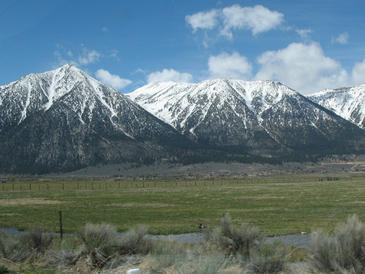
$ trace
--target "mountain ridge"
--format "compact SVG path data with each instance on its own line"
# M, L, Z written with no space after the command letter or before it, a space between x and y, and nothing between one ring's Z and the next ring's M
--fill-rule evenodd
M361 128L365 129L365 84L357 86L351 87L347 87L335 89L327 89L313 94L309 96L310 99L322 106L334 112L345 119L350 121L355 124Z
M259 148L275 149L280 151L301 149L306 147L315 150L322 147L327 150L331 147L336 150L342 136L350 137L346 131L352 132L356 135L363 135L353 125L324 108L318 105L299 93L278 82L270 81L251 81L219 79L217 80L208 80L195 84L170 82L152 84L142 87L127 95L157 117L172 125L175 129L192 139L205 143L221 146L225 144L230 144L234 146L248 144L252 149ZM217 128L223 138L223 142L211 136L217 135ZM257 133L263 138L264 142L257 141ZM325 143L331 143L330 147ZM225 136L224 131L228 132Z

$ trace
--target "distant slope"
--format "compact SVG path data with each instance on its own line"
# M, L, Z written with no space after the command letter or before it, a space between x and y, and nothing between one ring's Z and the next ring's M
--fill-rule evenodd
M349 122L337 116L284 85L280 83L269 81L250 81L217 79L194 84L169 82L146 85L129 94L129 97L156 116L171 125L183 134L200 143L221 147L232 147L245 150L257 154L289 151L293 152L306 151L313 153L325 153L358 149L357 141L364 138L363 133Z
M0 163L0 171L17 171L42 172L71 170L82 167L95 164L126 161L135 162L151 162L162 157L175 157L169 152L185 142L184 138L171 127L158 119L117 91L102 84L74 66L66 65L53 71L37 74L31 74L5 86L0 87Z
M309 100L310 99L326 108L330 109L340 116L347 120L348 120L362 128L365 129L365 84L359 86L329 90L325 90L315 94L309 96Z

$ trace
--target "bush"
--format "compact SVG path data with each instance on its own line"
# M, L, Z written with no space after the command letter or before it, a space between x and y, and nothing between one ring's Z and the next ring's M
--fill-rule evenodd
M53 241L53 236L45 234L41 229L37 229L29 232L22 235L16 236L10 236L3 234L0 237L0 255L5 258L14 262L21 262L27 259L32 258L38 258L46 252L50 247Z
M142 226L137 228L128 230L121 238L118 238L116 228L113 226L106 224L86 224L84 228L79 232L79 236L83 244L83 254L89 257L90 260L93 267L102 268L113 256L120 255L147 254L151 249L151 242L145 238L147 232L147 228Z
M233 225L231 218L229 214L225 214L221 221L221 227L215 230L208 235L208 239L212 242L216 244L221 248L228 254L234 254L239 253L249 258L251 250L259 245L261 241L262 237L261 237L258 229L254 226L247 224L242 224L238 227Z
M35 251L36 253L41 255L45 253L50 247L51 246L54 239L54 237L53 236L49 234L45 234L43 230L41 229L34 229L36 230L32 230L28 233L24 234L20 237L20 241L26 246L30 249Z
M269 273L278 273L282 272L285 268L287 259L289 252L288 248L278 243L267 245L261 245L258 249L251 257L250 261L247 266L246 273L256 273L260 274Z
M347 222L337 227L332 235L319 231L312 233L312 237L310 247L310 262L312 267L317 270L325 272L344 273L344 272L361 273L365 273L365 224L359 221L358 217L354 215L354 216L348 218Z
M68 239L64 241L58 246L53 249L52 249L47 252L45 257L45 265L50 266L56 266L59 268L64 268L75 265L78 260L82 255L82 249L79 248L81 247L75 248L74 244L70 244L70 243L74 243L74 239L69 239L73 241L72 242L68 241Z
M117 241L117 232L115 227L108 224L93 224L87 223L83 229L79 231L78 235L83 245L83 249L82 254L87 256L90 260L93 267L103 267L113 254Z
M128 230L123 236L120 241L118 245L118 253L121 255L144 254L146 254L151 251L152 247L152 244L150 240L146 239L146 235L148 230L148 228L144 226L141 226L136 228Z

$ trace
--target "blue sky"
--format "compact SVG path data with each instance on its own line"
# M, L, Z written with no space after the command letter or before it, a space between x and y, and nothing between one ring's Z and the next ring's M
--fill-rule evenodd
M6 84L32 72L41 72L53 69L66 63L73 63L93 76L123 92L129 92L147 83L166 80L196 82L213 78L236 78L248 80L273 80L280 81L304 94L324 89L365 83L365 19L364 15L365 1L317 0L295 1L291 0L199 1L157 0L151 1L125 0L121 1L17 0L1 0L0 5L0 85Z

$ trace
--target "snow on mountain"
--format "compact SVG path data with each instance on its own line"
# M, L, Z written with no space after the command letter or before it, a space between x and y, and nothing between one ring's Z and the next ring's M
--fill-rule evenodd
M220 79L216 80L209 80L196 84L168 82L155 83L142 87L127 95L133 100L161 119L177 128L184 128L185 124L189 117L199 110L201 110L200 121L202 121L213 104L217 103L218 109L221 109L226 102L232 102L238 99L244 102L250 111L254 112L259 117L269 106L276 103L281 100L284 94L294 94L296 93L282 84L269 81L253 81L229 80ZM236 115L241 116L241 114Z
M118 97L117 92L110 89L105 89L102 84L79 69L71 65L65 65L55 70L37 74L33 73L7 85L0 87L0 102L2 107L0 113L0 132L4 124L8 126L15 123L19 124L27 118L27 116L36 112L49 110L57 100L71 93L75 94L74 103L70 106L79 116L81 121L86 109L89 110L89 118L92 118L93 109L97 101L103 104L106 109L108 109L110 118L114 117L116 112L113 105L113 99L107 102L105 98L109 96L112 98Z
M78 117L79 121L84 124L88 124L96 117L105 116L113 126L131 138L137 137L140 126L134 129L130 125L139 122L148 127L148 121L143 120L148 116L148 119L152 119L147 112L128 98L119 92L106 86L74 66L67 64L55 70L37 74L33 73L7 85L0 87L0 132L6 127L20 124L28 117L36 113L49 111L57 104L62 103L66 111L70 111ZM130 120L125 118L130 116Z
M217 79L192 84L170 82L149 84L127 95L132 99L154 115L173 126L182 133L205 143L217 145L243 145L256 150L266 148L272 149L276 146L293 148L320 147L329 142L337 142L341 134L347 135L343 128L352 128L346 121L319 107L311 101L281 83L270 81L250 81Z
M320 105L331 110L337 114L345 119L350 121L360 127L365 129L365 84L359 86L329 90L325 90L318 93L312 94L309 98Z
M97 163L126 161L137 162L167 157L170 143L184 142L184 138L170 126L155 117L121 93L104 85L81 70L71 65L65 65L55 70L37 74L33 73L7 85L0 87L0 151L0 169L15 170L64 170Z

